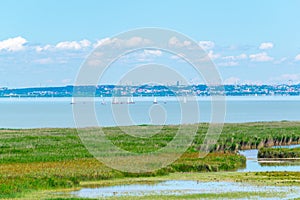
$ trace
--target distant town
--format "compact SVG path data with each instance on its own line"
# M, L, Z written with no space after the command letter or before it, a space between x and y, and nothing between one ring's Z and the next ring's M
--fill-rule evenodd
M209 96L215 93L220 93L217 87L209 87L206 85L175 85L171 86L155 85L128 86L122 85L108 85L86 86L70 86L54 87L44 87L22 88L12 88L4 87L0 88L0 97L4 98L19 97L61 97L84 96L110 97L115 96L134 96L132 97L141 96L188 96L192 95L201 96ZM300 84L292 85L283 84L281 85L224 85L223 93L227 96L300 96Z

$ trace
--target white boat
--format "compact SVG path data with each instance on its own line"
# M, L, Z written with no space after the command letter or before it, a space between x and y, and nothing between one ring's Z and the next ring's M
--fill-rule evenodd
M135 104L134 99L133 101L133 97L127 99L127 104Z
M157 99L158 98L154 97L153 104L157 104L158 102L157 103Z
M72 97L70 105L71 104L75 104L75 102L74 97Z
M116 97L113 97L112 104L118 104L118 99L117 101Z

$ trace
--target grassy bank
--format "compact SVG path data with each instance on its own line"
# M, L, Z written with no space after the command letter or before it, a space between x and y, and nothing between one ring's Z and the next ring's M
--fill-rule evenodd
M263 147L267 147L283 145L300 144L300 122L293 122L283 121L281 122L261 122L253 123L231 124L226 124L223 129L222 133L217 144L214 146L213 150L220 151L231 151L251 149L258 149ZM201 142L201 139L198 139L197 141Z
M263 146L267 146L299 143L300 133L299 131L300 123L296 122L272 122L265 123L226 124L221 135L218 143L212 147L210 154L203 158L198 158L198 149L204 138L209 124L200 124L195 138L192 145L182 157L172 164L164 168L151 173L138 174L124 173L107 167L99 162L90 154L82 143L77 133L76 129L32 129L20 130L4 129L0 130L0 197L19 197L30 191L36 190L78 187L81 182L91 181L108 180L119 178L134 177L152 177L170 174L176 172L210 172L234 170L245 165L245 158L234 153L238 149L257 148ZM129 151L143 153L157 150L167 145L173 138L178 130L178 126L165 126L161 132L148 138L135 137L123 134L121 129L117 127L105 128L104 131L107 137L117 146ZM137 126L133 127L128 127L133 131L142 134L150 127L144 126Z
M300 148L261 148L258 153L258 158L262 158L279 159L299 159L300 161Z
M264 147L268 147L282 145L300 144L300 122L292 122L284 121L282 122L257 122L255 123L225 124L223 128L222 133L219 138L218 143L211 147L211 151L233 151L251 149L256 149ZM139 138L128 135L124 135L121 129L117 127L107 128L104 130L110 140L116 145L128 150L135 152L146 152L159 149L167 144L174 136L179 127L177 126L165 126L162 130L162 134L155 135L149 138ZM206 122L198 125L198 130L193 143L188 150L190 152L196 152L203 142L209 126ZM147 127L141 126L137 126L131 131L135 133L136 132L144 133ZM155 127L150 128L155 131Z

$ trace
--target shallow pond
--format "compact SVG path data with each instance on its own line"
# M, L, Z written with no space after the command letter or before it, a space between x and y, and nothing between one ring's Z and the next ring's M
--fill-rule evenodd
M275 192L278 193L283 193L287 195L285 198L288 199L293 198L300 197L300 192L299 194L300 187L292 186L256 186L248 184L243 183L227 182L207 182L175 180L171 180L153 184L141 184L123 185L111 186L96 188L84 188L80 190L72 192L72 195L83 198L94 198L118 196L134 196L157 195L173 195L196 194L216 194L238 192L266 192L271 194ZM269 199L285 199L282 197L278 198L266 198Z

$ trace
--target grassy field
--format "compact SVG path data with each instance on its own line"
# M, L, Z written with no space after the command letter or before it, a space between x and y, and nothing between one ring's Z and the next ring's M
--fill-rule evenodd
M203 172L232 171L245 165L245 158L234 153L239 149L256 148L264 146L280 145L285 144L295 144L300 142L300 122L271 122L264 123L226 124L217 144L211 149L211 153L204 158L198 158L198 149L203 140L209 124L200 124L196 136L192 145L181 158L169 166L151 173L136 174L120 172L107 167L99 162L90 154L82 143L75 129L25 129L23 130L5 129L0 130L0 198L17 198L36 191L64 188L71 188L80 187L82 183L94 181L106 180L125 179L136 177L141 180L144 177L159 177L163 175L167 177L171 174L178 172ZM177 126L165 126L162 132L154 135L148 138L141 138L123 134L120 128L114 127L104 129L106 136L116 145L131 152L151 152L167 145L169 141L173 138L178 128ZM147 126L130 127L137 132L145 131ZM295 174L299 179L299 175Z

